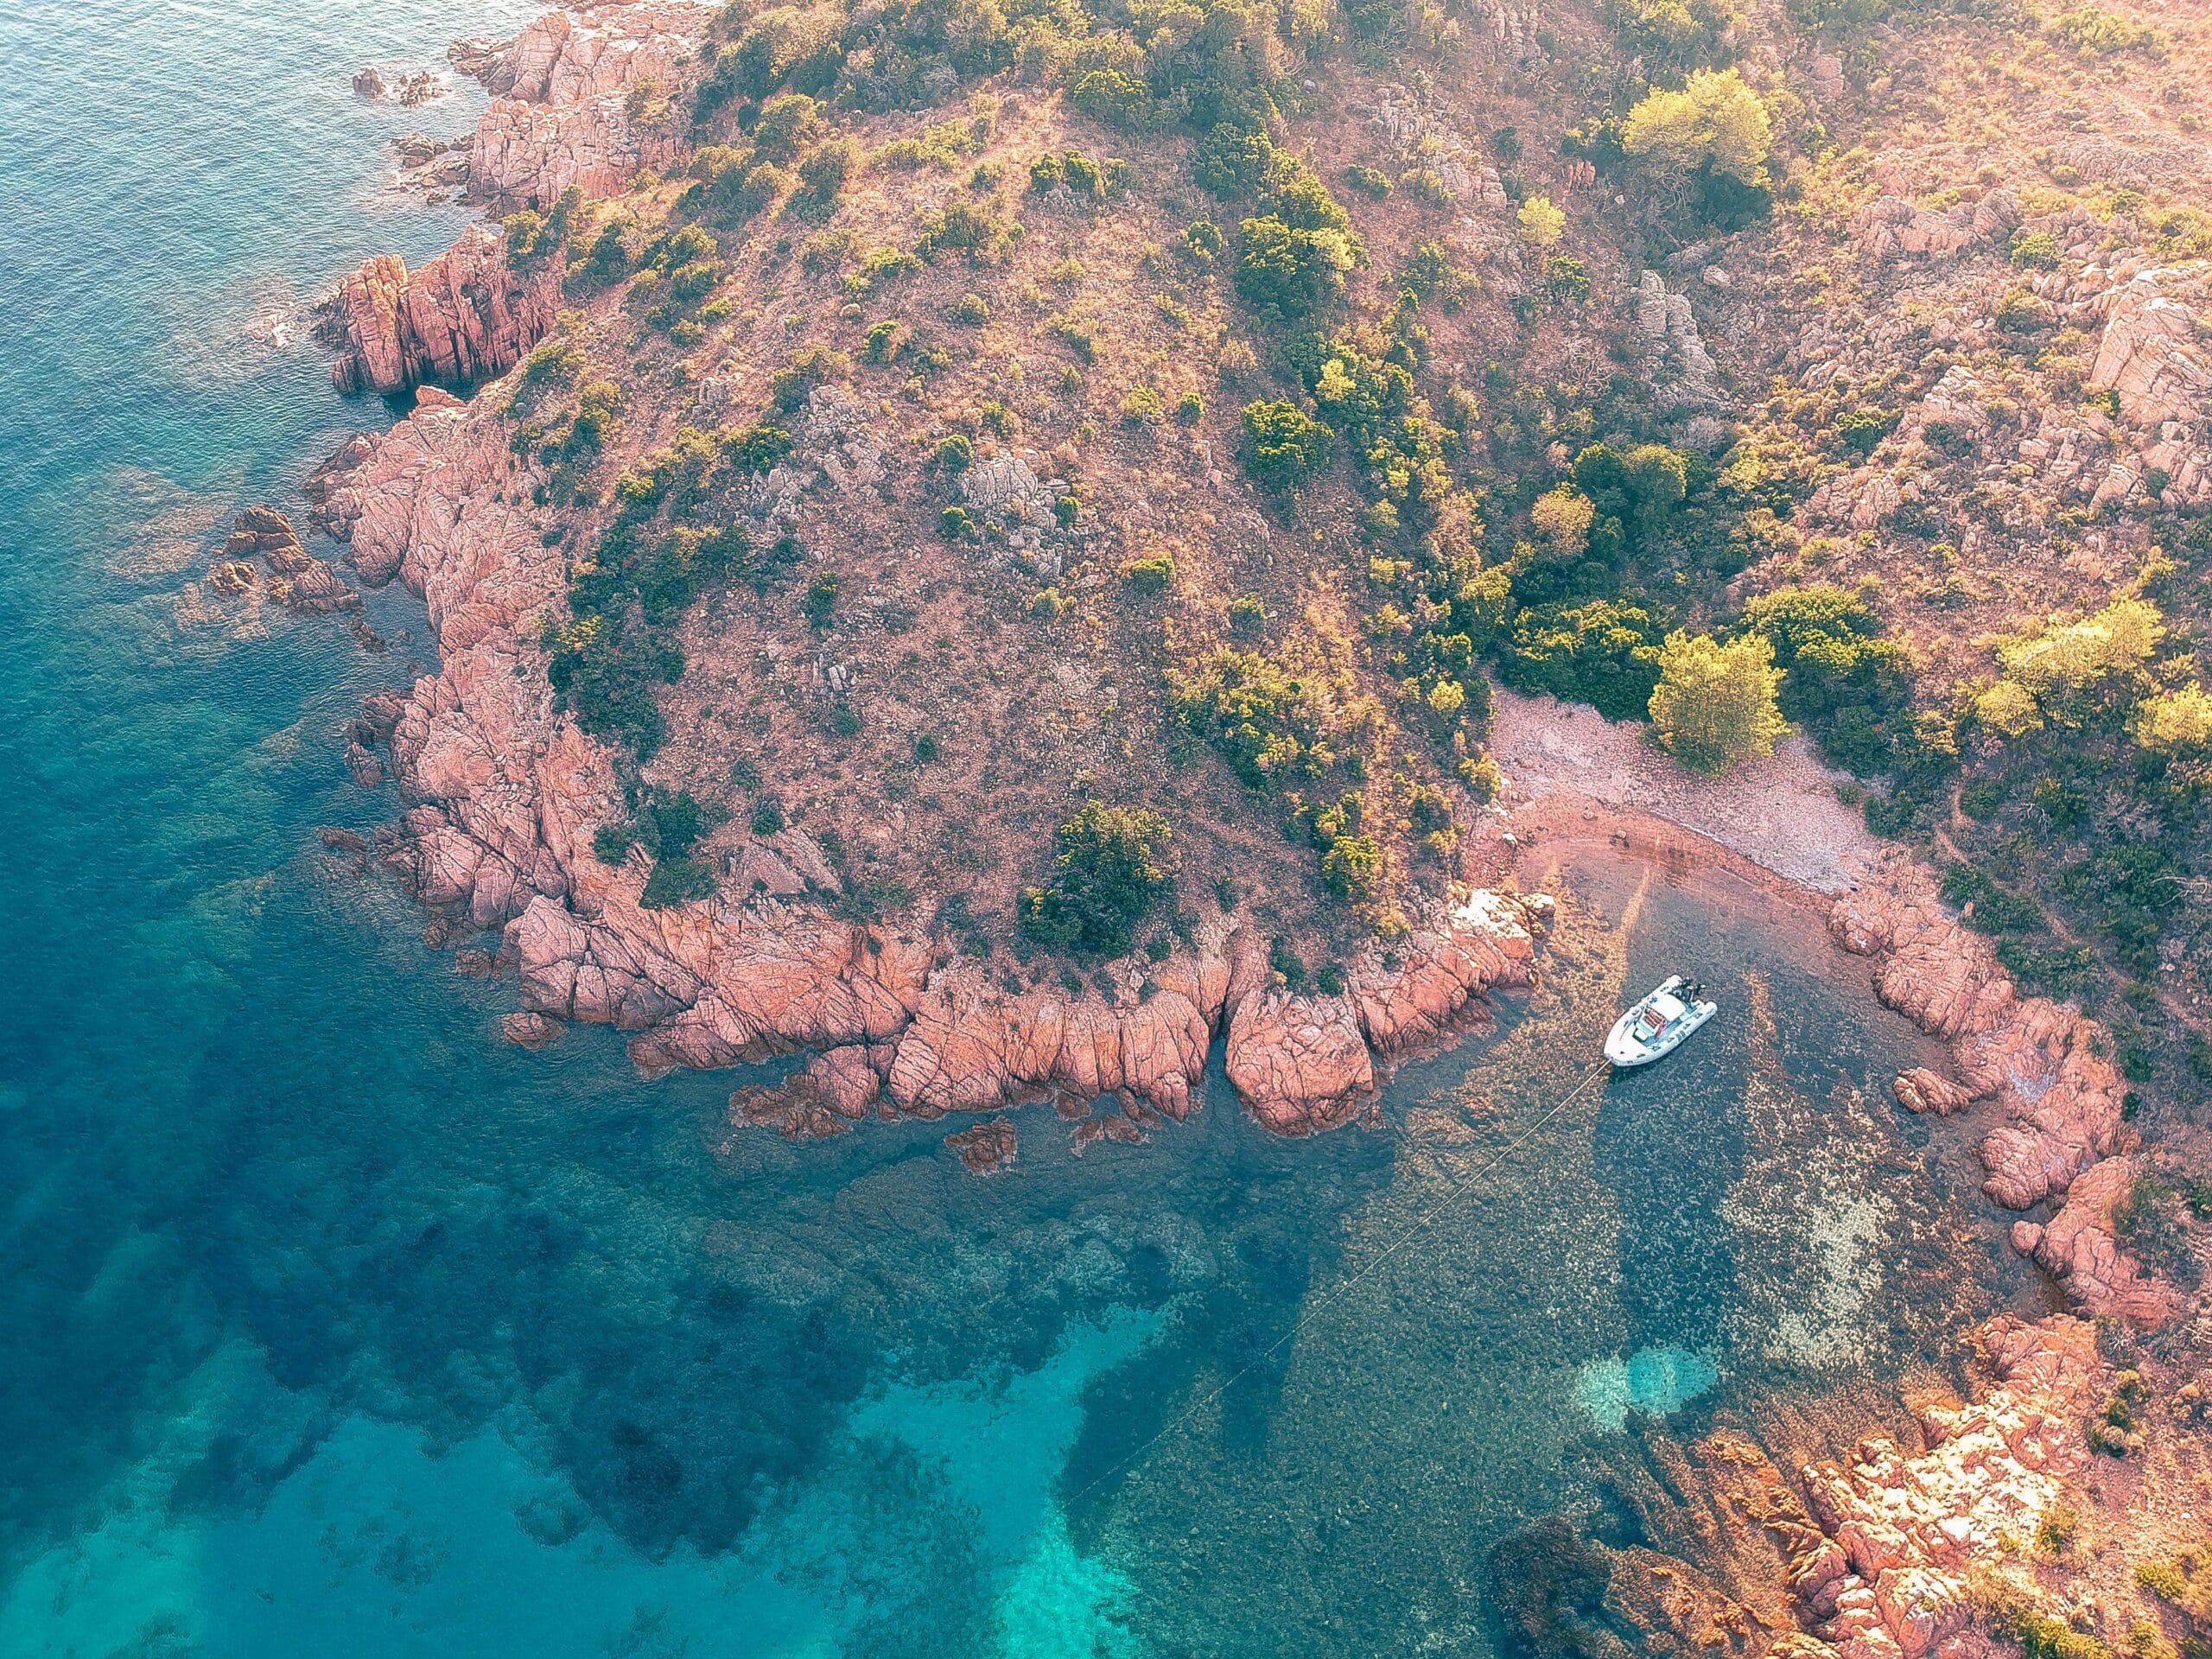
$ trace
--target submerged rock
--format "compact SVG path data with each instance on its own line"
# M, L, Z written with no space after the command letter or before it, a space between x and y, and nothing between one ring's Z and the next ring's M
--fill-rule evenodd
M319 613L359 607L360 599L327 563L306 552L290 520L274 507L258 505L241 512L208 577L208 588L219 594L238 594L257 587L275 601L302 613ZM249 561L260 559L260 571Z
M988 1175L1001 1173L1014 1163L1018 1150L1017 1131L1012 1120L1001 1116L981 1122L969 1128L947 1136L944 1143L958 1154L963 1165L973 1173Z

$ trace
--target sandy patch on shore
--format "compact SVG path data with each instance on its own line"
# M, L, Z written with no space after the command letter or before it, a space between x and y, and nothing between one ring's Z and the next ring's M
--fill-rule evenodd
M1499 828L1510 830L1529 810L1566 797L1663 820L1731 849L1766 871L1824 894L1847 892L1872 872L1885 848L1868 830L1859 810L1839 799L1835 790L1849 777L1822 764L1802 735L1791 735L1769 760L1743 765L1724 778L1704 778L1688 772L1647 741L1643 725L1610 722L1591 708L1498 690L1489 750L1507 780L1497 803Z

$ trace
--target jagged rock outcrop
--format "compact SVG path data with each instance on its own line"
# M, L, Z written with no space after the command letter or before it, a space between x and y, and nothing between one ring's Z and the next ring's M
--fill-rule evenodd
M675 1L597 9L575 16L565 10L549 10L505 43L457 42L449 54L457 67L481 80L495 98L479 122L468 156L471 187L481 196L544 207L572 186L594 197L616 194L645 166L665 167L678 153L681 124L670 116L671 102L695 84L711 8Z
M371 434L356 433L316 467L301 486L301 494L308 504L308 522L335 541L349 541L362 504L359 491L350 481L377 451L378 440Z
M1893 1092L1899 1103L1916 1115L1949 1116L1964 1109L1977 1097L1967 1086L1946 1078L1928 1068L1915 1067L1898 1074L1893 1081Z
M1867 258L1875 262L1895 258L1941 258L1975 247L2001 246L2021 221L2017 199L2008 190L1991 190L1976 201L1939 210L1921 207L1900 197L1885 194L1859 210L1851 221L1850 231Z
M874 1109L929 1118L1050 1097L1077 1103L1118 1096L1127 1129L1192 1110L1211 1041L1227 1027L1230 1077L1260 1120L1287 1133L1333 1126L1372 1096L1379 1065L1451 1034L1486 988L1525 983L1548 903L1478 893L1385 954L1376 946L1350 966L1340 997L1297 997L1277 988L1258 936L1216 919L1161 963L1122 965L1113 997L1045 988L1012 994L928 936L839 920L802 900L747 889L669 910L644 908L645 854L611 868L595 855L593 831L624 813L610 756L554 708L537 624L563 606L564 563L524 506L530 480L491 407L432 393L364 458L323 475L322 496L351 519L353 563L371 585L397 578L423 594L442 652L439 671L364 710L363 725L388 740L406 817L386 856L411 893L439 915L503 933L502 956L517 965L525 1012L550 1018L607 1022L634 1033L632 1055L646 1070L716 1066L812 1050L810 1064L774 1090L741 1092L734 1112L797 1133L830 1133ZM786 836L762 839L807 887L830 875L816 847Z
M1789 1577L1808 1624L1839 1659L1915 1659L1950 1653L1968 1620L1967 1576L2031 1540L2068 1478L2085 1467L2090 1457L2081 1424L2097 1400L2103 1373L2092 1324L2062 1314L2031 1323L2005 1314L1985 1325L1974 1338L1997 1383L1980 1401L1955 1408L1934 1407L1921 1414L1926 1451L1914 1456L1883 1436L1862 1440L1850 1464L1808 1465L1802 1475L1821 1538L1802 1540L1793 1553ZM1821 1651L1801 1643L1799 1655Z
M1476 998L1484 988L1529 983L1535 928L1548 916L1548 902L1531 906L1502 894L1478 891L1434 929L1415 931L1394 955L1368 945L1344 971L1344 990L1337 995L1308 995L1260 987L1236 1001L1224 1055L1230 1077L1256 1116L1277 1133L1302 1134L1336 1127L1350 1120L1375 1096L1378 1062L1442 1041L1471 1010L1480 1011Z
M1355 106L1354 112L1363 116L1397 152L1402 164L1423 168L1433 173L1455 202L1495 218L1487 225L1478 216L1463 219L1459 232L1469 239L1494 246L1506 246L1504 215L1512 203L1496 169L1459 130L1453 112L1394 82L1379 87L1372 102ZM1495 20L1510 19L1516 9L1500 7L1492 12Z
M655 79L671 87L695 58L716 8L691 0L636 0L631 3L595 7L579 15L563 8L546 10L507 41L463 40L449 48L448 59L458 71L480 81L493 97L569 105L626 90L641 80Z
M519 270L507 259L503 236L483 226L472 226L448 251L411 274L398 256L378 256L364 263L319 309L317 334L340 353L332 368L333 381L341 391L392 395L425 384L464 386L498 376L514 365L550 329L559 310L561 271L557 261L547 260Z
M2075 1008L2041 998L2020 999L1986 938L1967 928L1937 899L1923 870L1897 859L1878 879L1838 901L1830 915L1830 931L1847 951L1877 958L1875 988L1882 1001L1950 1043L1961 1080L1975 1096L1994 1096L2005 1120L1986 1136L1979 1153L1986 1172L1983 1190L1999 1204L2022 1210L2056 1192L2119 1146L2123 1087L2112 1064L2100 1054L2094 1024Z
M505 100L493 105L480 118L473 138L466 170L469 184L477 194L495 200L545 208L572 186L590 198L613 195L626 188L643 166L665 166L676 155L677 139L667 129L632 121L622 99L611 99L573 109Z
M2155 428L2166 423L2198 423L2212 403L2212 372L2198 345L2196 324L2191 307L2165 292L2172 273L2151 270L2101 296L2096 305L2106 319L2088 384L2092 390L2116 392L2121 417L2133 425Z
M387 75L373 66L356 73L352 84L356 95L368 101L396 104L410 108L445 97L449 89L443 78L431 70L401 70Z
M1635 347L1657 406L1667 411L1713 407L1722 403L1718 367L1700 335L1688 298L1670 291L1658 271L1643 271L1634 309Z

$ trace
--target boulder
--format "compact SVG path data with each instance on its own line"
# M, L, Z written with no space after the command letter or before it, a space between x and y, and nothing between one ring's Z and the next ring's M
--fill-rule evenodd
M1969 1089L1926 1068L1913 1068L1898 1074L1893 1081L1893 1091L1900 1105L1917 1115L1950 1116L1963 1109L1977 1097Z

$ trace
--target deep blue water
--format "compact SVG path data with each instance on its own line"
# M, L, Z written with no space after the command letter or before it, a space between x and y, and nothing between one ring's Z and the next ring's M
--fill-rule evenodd
M1775 931L1754 902L1586 860L1567 885L1610 921L1498 1034L1408 1073L1389 1098L1389 1133L1270 1141L1214 1092L1192 1124L1074 1161L1050 1115L1025 1120L1020 1166L996 1182L970 1179L923 1124L801 1147L723 1122L729 1077L639 1082L603 1032L527 1057L496 1041L513 988L456 978L391 886L321 852L317 825L373 826L394 804L345 781L339 733L359 698L427 649L420 612L395 590L370 601L390 657L363 656L338 625L271 615L258 632L194 623L178 600L238 505L287 495L346 430L390 416L334 397L313 350L255 346L243 327L373 252L435 253L461 219L388 193L383 142L408 125L457 132L474 114L468 97L409 113L357 105L347 81L362 62L434 62L446 40L526 16L512 0L15 1L0 24L0 844L10 880L0 1023L0 1655L1351 1654L1485 1650L1485 1554L1503 1533L1578 1495L1581 1459L1631 1420L1846 1383L1936 1351L1974 1282L1943 1268L1961 1220L1882 1101L1911 1041L1823 947ZM1731 1007L1694 1052L1564 1116L1412 1248L1360 1269L1559 1094L1617 1004L1690 950Z

